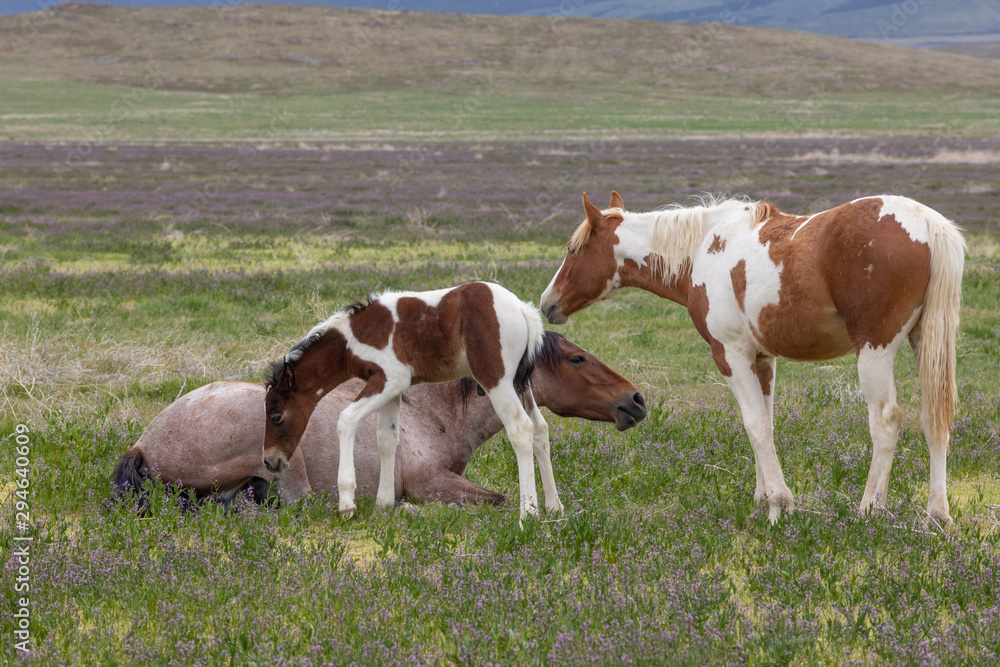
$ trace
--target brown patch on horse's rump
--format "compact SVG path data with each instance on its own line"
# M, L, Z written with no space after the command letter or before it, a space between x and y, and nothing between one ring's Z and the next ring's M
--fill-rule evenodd
M762 308L755 331L762 343L771 353L797 360L818 360L838 357L851 351L857 352L868 343L878 348L892 341L922 302L930 274L930 250L927 244L913 241L905 229L891 216L878 219L883 203L880 198L868 198L840 206L816 215L804 225L805 219L777 213L759 232L760 243L769 244L770 260L782 268L778 303Z
M713 238L712 242L707 250L707 254L719 254L723 252L726 246L726 242L723 238L716 234Z
M747 288L746 269L746 261L741 259L731 270L731 279L736 299L740 310L745 312L744 303Z
M882 203L881 198L861 202L856 206L865 212L856 219L855 231L844 229L840 226L831 226L826 235L828 246L844 249L825 258L824 272L830 285L833 302L842 315L856 353L868 343L875 348L886 346L899 334L916 309L922 305L930 278L931 251L928 244L914 240L892 214L879 219Z
M398 359L413 368L413 382L433 382L451 379L461 374L457 362L464 356L468 357L469 366L474 377L487 390L497 386L504 375L503 362L498 352L501 348L499 322L494 308L492 291L484 283L471 283L453 289L445 295L437 306L431 306L417 297L402 297L397 303L397 316L407 325L399 327L393 340L393 349ZM478 325L466 329L465 324L466 318ZM480 350L488 350L485 354L475 354Z
M349 320L352 333L359 342L379 350L384 349L388 344L394 325L392 314L389 308L376 301L352 313Z
M709 303L707 295L707 287L704 283L700 285L691 287L688 293L687 307L691 318L698 332L711 346L713 359L721 373L726 377L732 376L732 369L727 360L723 344L711 335L707 326L707 317L709 310Z

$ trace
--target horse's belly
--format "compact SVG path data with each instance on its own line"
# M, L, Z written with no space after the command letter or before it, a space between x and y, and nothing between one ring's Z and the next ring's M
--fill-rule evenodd
M842 318L835 310L831 312L811 312L807 309L790 309L775 305L764 308L751 329L759 344L771 355L798 361L818 361L836 358L853 352L853 346Z

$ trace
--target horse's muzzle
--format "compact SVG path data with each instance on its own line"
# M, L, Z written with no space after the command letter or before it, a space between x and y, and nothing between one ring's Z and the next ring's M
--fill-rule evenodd
M543 303L541 310L550 324L560 325L565 324L569 319L562 314L559 302L550 302L548 303Z
M635 392L630 396L628 401L616 406L616 415L615 422L616 428L620 431L626 430L634 426L645 418L647 414L647 409L643 395L639 392Z
M264 456L263 459L264 464L268 471L275 474L280 474L288 468L289 464L285 458L279 454L273 454L268 456Z

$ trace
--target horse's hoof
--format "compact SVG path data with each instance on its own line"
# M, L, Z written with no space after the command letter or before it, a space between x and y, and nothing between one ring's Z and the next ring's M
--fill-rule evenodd
M348 507L341 507L339 511L341 516L345 519L350 519L354 516L356 508L355 506L350 506Z

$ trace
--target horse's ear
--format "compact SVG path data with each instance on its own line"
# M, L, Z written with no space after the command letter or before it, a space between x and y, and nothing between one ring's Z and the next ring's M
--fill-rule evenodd
M587 217L587 221L590 227L596 227L603 219L603 215L597 207L591 203L587 196L586 191L583 194L583 202Z
M618 208L624 210L624 206L622 198L617 191L612 191L610 204L608 208Z
M275 370L269 383L274 389L280 392L289 392L293 389L295 381L294 367L290 364L286 362L278 362L275 365Z

